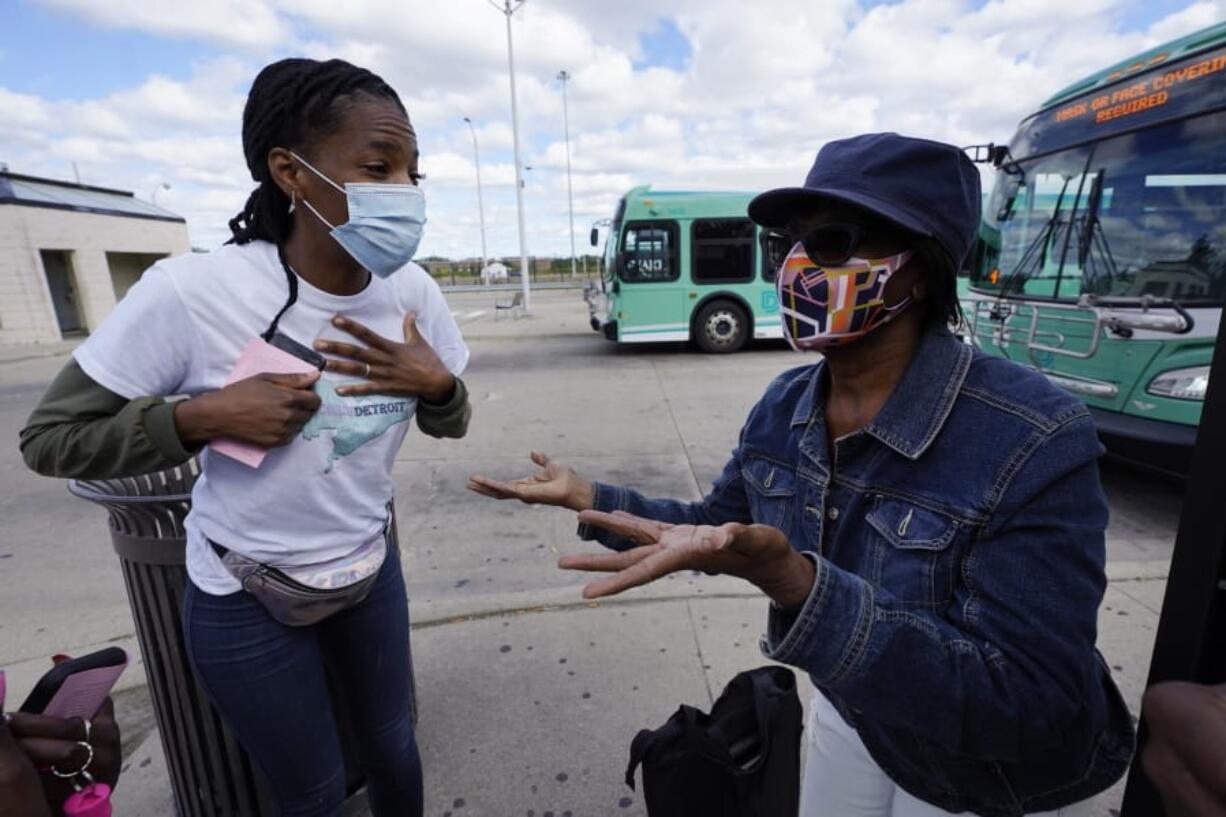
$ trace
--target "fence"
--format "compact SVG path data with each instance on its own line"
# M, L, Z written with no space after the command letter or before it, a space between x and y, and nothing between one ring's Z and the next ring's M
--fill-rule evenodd
M578 259L576 274L571 275L570 258L529 258L530 283L579 285L598 279L601 273L602 259L588 256L585 275L583 259ZM461 261L426 259L417 262L441 285L450 288L476 286L483 284L480 274L481 259L468 259ZM504 259L490 258L489 263L501 263L507 268L507 278L491 283L500 284L518 284L520 280L519 259Z

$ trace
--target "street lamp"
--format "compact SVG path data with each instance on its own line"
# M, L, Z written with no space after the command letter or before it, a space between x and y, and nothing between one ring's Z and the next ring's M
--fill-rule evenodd
M530 271L528 267L524 210L522 169L520 157L520 151L511 19L512 15L522 7L526 0L504 0L500 3L495 0L489 0L490 4L506 17L506 21L513 138L513 147L516 182L516 190L522 285L524 312L530 309Z
M159 191L162 190L170 190L171 186L167 182L163 182L156 186L151 193L151 203L156 206L157 202L156 198Z
M481 236L481 255L482 259L481 274L483 275L488 263L482 192L478 143L474 127L470 118L466 116L462 120L467 123L472 137L476 170L479 217Z
M570 78L569 72L562 70L556 77L561 81L563 101L565 145L567 174L570 230L571 269L572 279L576 276L576 258L574 224L573 194L569 140L568 110L567 95L567 83Z

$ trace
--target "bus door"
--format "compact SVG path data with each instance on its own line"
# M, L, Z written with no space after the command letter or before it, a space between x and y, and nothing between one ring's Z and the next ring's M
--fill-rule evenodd
M628 221L623 232L617 274L616 313L610 316L618 322L619 341L626 342L682 341L690 339L684 281L680 281L681 262L680 231L678 223L672 220Z

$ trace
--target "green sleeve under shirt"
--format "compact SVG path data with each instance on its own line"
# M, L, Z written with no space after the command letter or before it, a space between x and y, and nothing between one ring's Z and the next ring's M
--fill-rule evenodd
M42 475L67 478L100 479L147 473L166 469L187 461L194 454L181 444L174 422L173 405L158 397L143 397L130 401L94 382L73 359L61 370L20 432L20 446L24 460L31 469Z
M471 417L472 411L467 387L459 377L455 377L455 387L449 400L440 404L432 404L419 399L416 409L416 419L419 429L429 436L437 438L461 438L465 436Z
M158 397L142 397L130 401L93 381L73 359L61 370L20 432L20 449L27 466L41 475L64 478L102 479L156 472L181 464L197 453L184 447L174 422L173 404ZM421 431L433 437L459 438L465 435L471 415L467 389L458 377L452 397L445 404L433 405L419 400L416 420Z

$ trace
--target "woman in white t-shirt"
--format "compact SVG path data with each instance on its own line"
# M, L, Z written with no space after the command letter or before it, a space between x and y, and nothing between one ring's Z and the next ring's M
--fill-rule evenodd
M186 524L189 583L183 612L187 648L198 677L269 780L284 815L337 815L345 794L344 770L324 669L330 669L355 726L374 815L420 815L422 808L421 766L410 719L410 666L407 600L397 547L388 534L392 466L412 415L427 435L462 437L470 414L466 389L458 377L468 361L468 351L436 283L411 262L425 219L415 134L397 94L375 74L339 60L288 59L264 68L251 87L243 118L243 144L248 166L259 185L231 225L232 242L216 252L167 259L152 267L74 355L22 432L22 451L31 468L50 475L97 478L158 470L202 452L202 469ZM207 446L223 437L227 453ZM169 404L163 397L182 394L190 398Z

